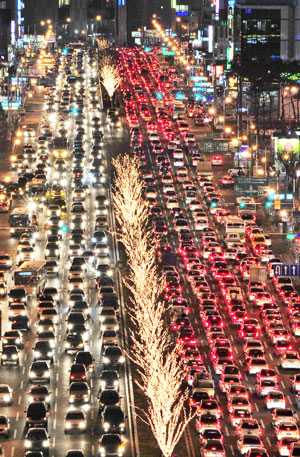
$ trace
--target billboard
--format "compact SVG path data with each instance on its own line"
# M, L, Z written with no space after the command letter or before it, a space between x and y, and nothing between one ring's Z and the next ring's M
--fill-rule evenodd
M296 138L279 138L277 141L277 152L282 154L287 153L285 154L294 153L300 153L300 140Z

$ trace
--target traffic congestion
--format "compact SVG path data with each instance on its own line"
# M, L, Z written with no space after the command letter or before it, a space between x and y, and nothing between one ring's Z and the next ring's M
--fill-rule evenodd
M119 307L121 292L117 267L118 255L112 231L114 222L112 211L110 188L109 161L111 126L118 116L116 110L111 110L106 117L101 111L98 84L97 62L93 52L69 45L65 55L55 54L53 70L56 74L56 84L47 90L38 128L24 124L17 133L18 145L10 156L11 172L2 180L0 200L2 233L8 249L0 254L1 331L2 335L0 400L1 404L0 419L1 455L8 457L20 456L35 457L58 455L73 457L117 455L121 457L130 453L130 420L128 416L128 376L123 349L122 313Z
M144 187L144 202L147 207L157 249L157 260L164 284L163 299L167 304L170 332L186 367L185 383L189 390L188 406L196 413L191 425L196 435L195 452L202 457L244 456L249 457L297 457L300 453L300 435L297 412L300 405L300 362L298 339L300 332L300 297L291 278L275 274L282 260L273 253L271 237L257 221L258 204L253 198L239 197L232 206L234 177L244 172L232 166L222 154L207 154L201 151L199 138L209 131L212 118L209 105L184 103L175 96L185 83L179 70L163 61L158 51L147 52L140 48L120 48L116 57L121 81L118 105L103 110L96 54L85 47L68 45L65 51L54 55L55 85L47 89L38 127L24 125L17 133L20 143L10 157L10 174L1 182L0 205L3 243L8 247L0 253L1 330L2 334L0 401L1 454L7 457L40 457L52 455L74 457L133 455L134 402L126 355L125 309L112 203L112 158L120 153L129 153L138 160Z
M277 276L272 265L279 266L283 261L272 252L272 239L256 221L258 205L254 198L238 197L234 206L227 203L228 195L233 198L234 177L242 175L244 169L228 168L224 155L214 154L209 156L201 151L196 138L209 129L209 105L189 105L175 98L184 83L177 68L165 64L158 49L152 53L137 49L120 49L120 73L123 79L121 88L130 136L130 150L140 163L141 176L144 182L144 195L157 246L157 256L165 286L164 299L169 307L170 330L186 365L186 382L190 390L189 404L197 415L191 425L199 435L194 451L204 457L243 455L248 457L297 456L300 452L300 438L298 424L300 361L298 346L300 297L290 277Z

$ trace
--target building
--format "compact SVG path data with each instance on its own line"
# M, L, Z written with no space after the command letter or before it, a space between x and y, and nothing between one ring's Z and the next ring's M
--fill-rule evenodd
M58 10L58 3L52 0L26 0L24 10L24 30L25 34L30 35L35 35L44 34L47 27L47 20L51 22L54 26L57 22Z
M77 40L84 37L87 33L87 6L88 0L58 0L58 11L57 36L62 39L67 41L70 40Z
M300 6L293 0L240 0L235 4L234 13L234 51L235 55L239 55L242 61L244 56L253 60L257 60L260 56L267 60L274 60L279 59L292 61L300 59Z

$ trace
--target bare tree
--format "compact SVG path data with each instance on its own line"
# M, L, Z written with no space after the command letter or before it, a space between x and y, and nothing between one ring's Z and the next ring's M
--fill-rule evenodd
M114 208L119 227L117 237L124 245L128 256L129 276L124 281L131 294L131 300L126 304L128 313L133 324L130 333L131 342L129 352L129 356L136 365L138 370L138 377L134 380L145 396L147 401L147 410L138 414L141 419L149 425L161 451L165 457L170 457L185 428L193 416L191 410L186 410L188 391L182 388L185 375L184 365L178 354L178 347L173 343L168 330L165 305L161 298L164 285L156 264L156 250L153 240L153 234L148 223L148 214L143 199L143 184L140 178L137 160L126 155L113 161L115 169L114 202Z
M119 75L118 69L115 64L111 61L111 63L102 63L100 69L100 73L101 81L107 92L109 96L112 105L112 98L116 90L119 86L122 80L120 76Z

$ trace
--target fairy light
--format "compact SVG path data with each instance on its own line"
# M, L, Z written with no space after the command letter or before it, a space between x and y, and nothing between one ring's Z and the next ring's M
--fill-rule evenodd
M113 194L114 210L118 225L117 236L125 247L128 259L129 273L124 282L130 293L131 298L126 304L127 311L133 324L129 330L132 343L128 355L138 368L139 378L134 380L144 394L147 401L147 409L137 411L138 416L149 425L164 457L170 457L185 428L194 415L190 409L186 410L188 391L183 389L182 385L185 375L184 363L178 357L178 348L173 343L165 320L166 308L161 298L164 287L163 280L157 269L156 258L156 248L153 241L153 232L149 229L148 212L143 200L143 183L140 177L137 159L124 155L112 160L115 171Z

